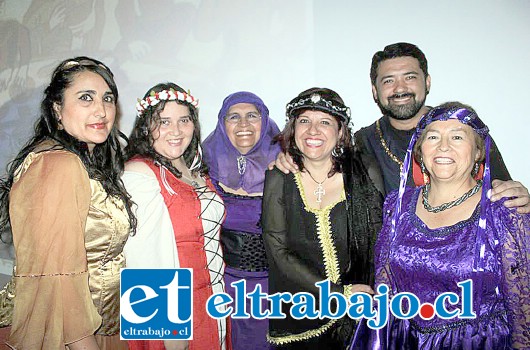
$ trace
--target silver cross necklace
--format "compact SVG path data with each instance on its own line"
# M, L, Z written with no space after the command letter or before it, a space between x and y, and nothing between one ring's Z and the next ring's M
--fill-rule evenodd
M326 178L321 182L316 181L309 171L307 170L306 170L311 179L317 184L317 187L313 193L317 197L316 201L317 203L321 203L322 202L322 198L325 194L326 193L324 187L323 188L323 183L328 179L327 175Z

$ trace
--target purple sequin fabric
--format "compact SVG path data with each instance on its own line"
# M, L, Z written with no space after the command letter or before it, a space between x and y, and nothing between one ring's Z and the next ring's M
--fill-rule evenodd
M383 283L391 287L391 293L406 292L414 293L423 302L433 303L437 296L445 292L452 292L461 295L461 290L456 283L469 279L473 280L473 311L477 314L477 319L467 320L434 318L430 320L423 320L418 316L410 320L391 319L387 327L378 331L368 330L365 326L360 328L351 349L510 349L515 348L530 349L530 216L518 214L515 210L505 208L501 202L487 202L486 231L483 244L485 249L481 259L482 271L473 268L476 257L477 230L480 214L480 204L475 210L471 217L452 226L430 229L415 215L416 205L422 188L406 188L403 195L402 211L396 223L396 234L391 238L391 220L399 193L395 190L387 197L384 207L384 224L376 244L376 285Z

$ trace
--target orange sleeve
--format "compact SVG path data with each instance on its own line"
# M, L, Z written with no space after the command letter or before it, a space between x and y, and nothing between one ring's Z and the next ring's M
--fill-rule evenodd
M62 349L67 344L81 339L94 333L102 321L92 301L89 288L84 233L91 197L91 191L87 172L77 156L67 151L53 151L37 154L30 154L22 165L18 179L13 185L10 195L10 213L17 263L15 301L12 330L8 343L16 348L31 348Z

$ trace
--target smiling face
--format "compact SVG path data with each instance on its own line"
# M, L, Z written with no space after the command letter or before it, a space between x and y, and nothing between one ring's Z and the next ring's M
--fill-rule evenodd
M154 126L152 133L154 141L153 147L156 152L169 160L175 166L190 144L192 140L194 132L194 124L187 106L170 101L165 104L164 108L159 115L159 124Z
M375 85L372 85L373 96L381 110L384 114L396 119L403 120L414 118L425 104L426 96L430 88L430 76L425 76L419 65L419 61L412 57L404 56L382 61L377 68L377 75Z
M232 144L241 154L245 154L249 152L259 140L261 135L261 116L256 106L248 103L239 103L230 107L225 117L225 127L227 135Z
M105 80L98 74L88 71L84 71L76 74L70 86L65 89L62 104L54 103L53 108L57 118L64 128L66 132L80 141L86 143L90 153L96 145L105 142L109 135L114 124L116 113L116 107L115 98Z
M432 179L445 181L450 180L469 180L472 176L471 174L474 163L480 159L481 152L477 146L476 137L475 133L471 127L462 123L459 120L450 120L444 121L437 121L433 122L427 126L423 133L421 141L421 154L426 168Z
M316 161L331 160L331 153L336 146L342 134L342 129L340 132L337 120L329 114L321 111L311 110L304 110L297 118L295 122L295 127L294 136L296 145L304 157L304 161L309 160Z

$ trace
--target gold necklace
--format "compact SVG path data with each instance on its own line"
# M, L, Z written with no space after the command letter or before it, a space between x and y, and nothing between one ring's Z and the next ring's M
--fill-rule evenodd
M396 163L400 166L400 171L402 170L403 166L403 161L402 161L395 155L391 152L384 139L382 133L379 118L376 122L376 130L378 134L380 141L381 144L387 155Z
M317 197L316 201L317 203L321 203L322 202L322 198L325 194L326 193L324 188L323 187L323 183L328 179L327 175L326 178L321 182L316 181L309 171L306 169L307 172L310 177L317 185L317 187L313 193Z

